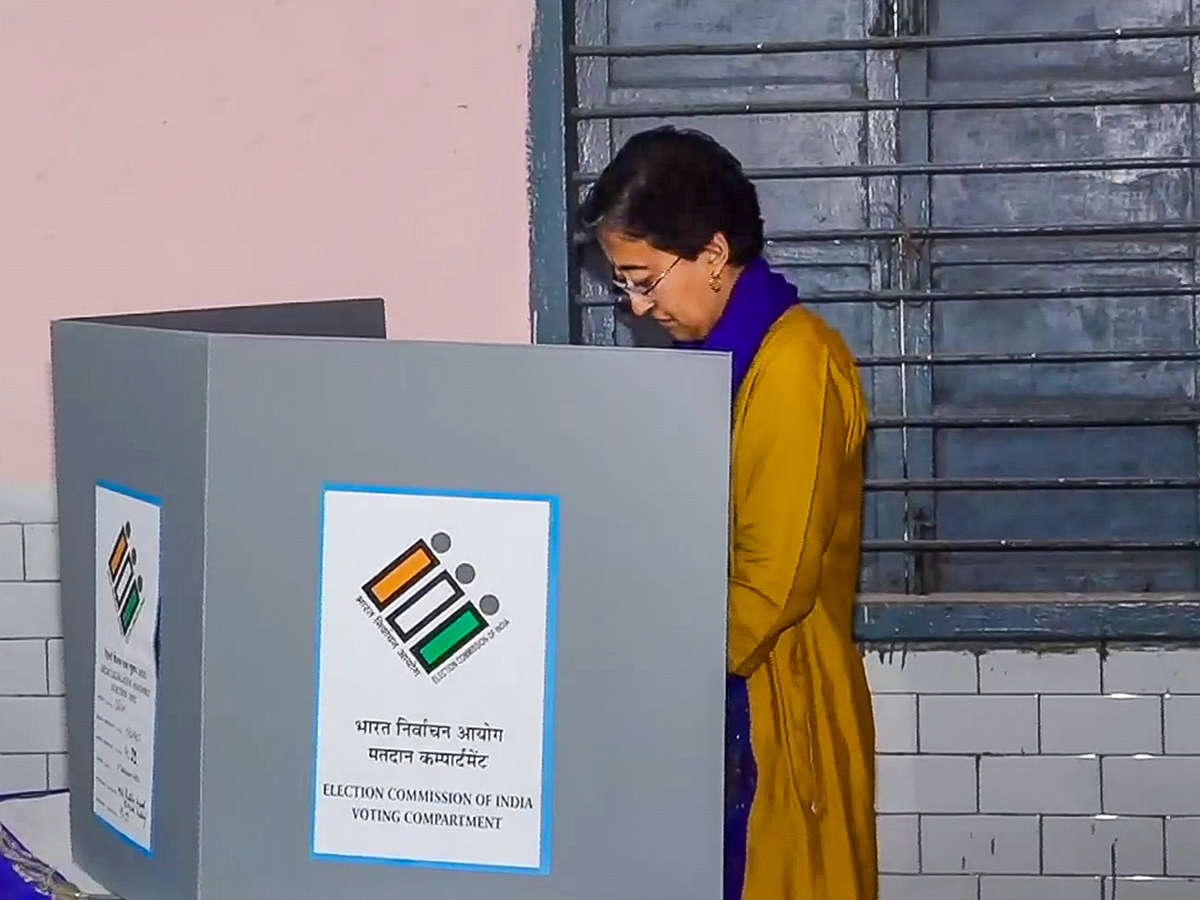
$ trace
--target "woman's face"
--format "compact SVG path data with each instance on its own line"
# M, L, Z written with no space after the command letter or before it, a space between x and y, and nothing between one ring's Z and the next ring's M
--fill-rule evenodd
M625 287L634 313L640 316L649 315L675 339L683 341L702 340L708 335L721 314L728 299L722 265L727 254L722 247L724 240L722 235L694 261L655 248L643 240L601 229L597 239L613 268L616 281ZM720 290L712 289L714 275Z

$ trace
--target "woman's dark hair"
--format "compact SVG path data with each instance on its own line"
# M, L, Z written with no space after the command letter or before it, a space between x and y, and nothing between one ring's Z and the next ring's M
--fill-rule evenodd
M740 267L759 255L764 248L763 224L756 190L735 157L711 137L700 132L666 126L636 134L624 145L590 190L580 210L580 222L590 233L605 228L645 241L656 248L694 261L717 232L724 234L730 246L730 262Z

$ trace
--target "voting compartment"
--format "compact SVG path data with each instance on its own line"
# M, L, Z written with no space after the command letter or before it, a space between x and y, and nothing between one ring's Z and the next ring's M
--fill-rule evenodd
M644 350L386 341L382 301L336 301L59 321L52 333L73 848L80 866L128 900L395 895L512 900L718 899L721 886L730 373L723 355Z

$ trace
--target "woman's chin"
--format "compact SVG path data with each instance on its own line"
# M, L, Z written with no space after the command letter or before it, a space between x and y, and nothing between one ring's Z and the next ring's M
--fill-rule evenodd
M675 320L666 320L656 319L657 324L665 330L673 339L681 341L691 340L690 330Z

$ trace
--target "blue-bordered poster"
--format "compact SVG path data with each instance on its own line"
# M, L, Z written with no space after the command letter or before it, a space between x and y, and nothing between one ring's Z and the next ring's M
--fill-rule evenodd
M553 497L448 493L332 485L324 490L318 615L313 855L397 864L545 873L549 871L551 754L557 525L557 502Z
M93 810L97 817L145 855L153 851L153 793L157 684L155 640L159 611L161 505L158 499L121 486L101 482L95 488L95 633L93 753Z

